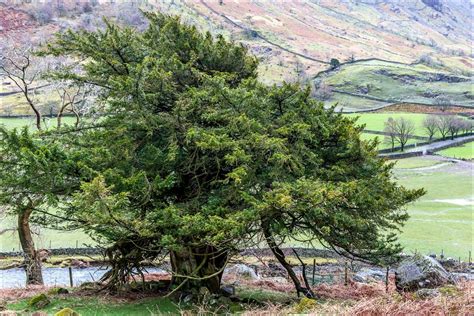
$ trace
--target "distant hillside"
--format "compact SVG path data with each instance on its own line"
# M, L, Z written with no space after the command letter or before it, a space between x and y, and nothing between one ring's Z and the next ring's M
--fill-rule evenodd
M400 101L406 101L433 104L441 96L458 105L474 106L472 89L473 61L471 46L473 41L472 24L472 5L470 1L456 0L309 0L305 1L233 0L166 0L158 1L154 0L117 3L110 1L77 2L64 0L44 3L25 3L17 1L0 1L0 37L13 38L17 41L43 41L53 33L70 27L91 29L102 26L101 14L138 28L143 23L138 9L157 10L170 14L179 14L183 21L215 34L220 34L247 45L261 60L259 72L262 82L273 83L283 80L309 82L315 77L315 94L330 104L336 102L348 109L366 109ZM331 71L330 59L335 59L343 65ZM453 82L449 81L450 76L458 78Z

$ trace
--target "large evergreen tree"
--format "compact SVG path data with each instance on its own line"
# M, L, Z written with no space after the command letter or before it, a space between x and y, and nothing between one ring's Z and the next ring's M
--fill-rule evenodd
M169 251L175 288L191 290L204 286L213 292L218 291L223 270L229 257L238 250L252 245L262 235L278 259L292 274L279 247L287 238L296 237L319 242L345 255L371 261L385 260L401 251L394 234L408 217L403 207L423 193L418 190L406 190L391 179L391 165L377 158L376 143L360 141L360 129L352 119L344 117L312 99L308 91L295 85L266 87L256 80L256 60L242 46L198 32L195 28L181 24L177 18L148 13L149 29L141 33L109 23L103 32L69 31L61 35L44 50L43 54L64 55L81 60L81 72L70 72L67 68L53 76L101 87L103 119L76 130L61 130L49 136L62 145L65 160L77 167L58 165L65 178L69 179L74 192L59 195L61 216L83 228L102 245L107 246L113 269L105 278L114 285L127 281L129 275L145 259L152 259ZM293 277L297 290L313 295Z

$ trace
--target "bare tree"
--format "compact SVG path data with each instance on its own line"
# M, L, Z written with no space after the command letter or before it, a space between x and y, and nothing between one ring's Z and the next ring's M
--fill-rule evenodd
M462 129L463 127L464 122L462 119L452 116L452 117L449 121L450 124L449 125L448 129L451 139L452 141L456 135L457 136Z
M389 143L391 146L391 151L393 152L395 147L396 139L396 135L395 120L391 117L389 117L387 121L384 124L384 129L385 137L384 141L385 143Z
M451 115L440 115L438 116L437 117L437 129L441 135L443 139L445 139L449 132L450 125L452 124L453 116Z
M423 127L426 131L429 137L429 141L431 142L438 129L438 122L437 118L431 115L427 115L424 119L422 123Z
M60 99L60 103L59 108L57 114L57 128L60 128L62 125L62 119L64 115L68 112L74 114L76 119L75 124L76 129L80 122L81 117L80 108L85 102L91 91L84 85L78 85L74 86L69 83L59 83L55 88L58 95Z
M401 117L394 120L395 122L396 141L400 144L401 150L403 152L406 144L408 141L413 135L415 131L415 124L410 120L403 117Z
M18 49L13 48L6 54L0 57L0 77L5 77L12 81L20 90L29 106L34 113L36 120L36 126L38 130L42 130L41 119L41 114L34 100L35 89L33 88L33 84L41 71L32 63L34 62L30 48Z
M316 98L322 101L326 101L326 100L330 99L333 94L332 87L326 84L322 83L317 87L315 87L314 95L315 97Z
M472 132L473 127L473 123L471 121L467 120L462 120L462 126L461 130L462 130L464 134L468 134Z
M452 105L452 101L447 97L444 95L440 95L436 97L434 101L434 104L440 108L442 112L444 112Z

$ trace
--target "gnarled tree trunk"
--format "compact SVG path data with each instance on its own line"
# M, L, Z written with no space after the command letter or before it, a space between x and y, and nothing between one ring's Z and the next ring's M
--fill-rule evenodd
M32 207L28 207L20 211L18 215L18 230L20 242L22 248L24 253L24 259L26 274L26 285L43 285L42 268L40 259L36 250L32 236L30 227L29 222L30 216L33 210Z
M208 289L210 293L218 293L220 289L222 274L227 261L228 253L211 246L196 248L188 248L182 251L171 251L170 256L173 273L172 284L177 286L176 290L187 292L198 292L200 287L204 287Z
M306 287L303 286L298 278L291 265L287 262L284 254L282 250L278 246L270 230L270 226L267 220L262 220L262 228L265 239L268 245L272 252L280 263L287 271L288 275L292 280L294 284L298 297L301 292L308 298L315 298L315 295L311 288L310 288L305 275L303 276L305 279ZM303 265L303 269L305 268Z

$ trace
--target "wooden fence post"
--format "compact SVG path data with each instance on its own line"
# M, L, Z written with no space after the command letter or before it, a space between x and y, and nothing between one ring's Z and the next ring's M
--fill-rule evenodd
M344 285L347 286L348 284L348 265L346 260L345 262L345 269L344 267L345 273L345 280Z
M314 257L313 261L313 265L312 278L312 284L314 287L315 281L315 272L316 260Z
M72 272L72 268L71 266L68 268L69 272L69 277L70 283L70 287L73 287L73 277Z
M388 293L389 289L389 271L390 267L388 266L387 265L386 272L386 278L385 282L386 288L386 293Z

